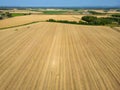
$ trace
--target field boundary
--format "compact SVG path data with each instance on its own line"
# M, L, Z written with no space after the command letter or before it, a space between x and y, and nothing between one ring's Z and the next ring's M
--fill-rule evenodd
M43 21L36 21L32 22L24 24L13 26L6 27L0 28L0 30L2 30L12 28L23 26L24 26L37 23L38 23Z
M114 27L112 27L110 28L120 33L120 30Z

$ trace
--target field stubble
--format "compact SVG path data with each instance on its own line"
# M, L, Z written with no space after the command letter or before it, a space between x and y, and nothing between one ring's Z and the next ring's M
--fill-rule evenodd
M18 28L13 28L5 30L0 31L0 86L0 90L119 90L120 86L120 33L117 32L108 27L98 26L81 26L65 24L41 22L36 24L30 25L28 29L26 25Z

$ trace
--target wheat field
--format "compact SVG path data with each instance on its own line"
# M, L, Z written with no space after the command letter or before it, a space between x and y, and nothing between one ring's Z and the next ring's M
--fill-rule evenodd
M6 19L0 21L0 28L2 28L16 26L24 24L33 22L38 21L45 21L50 19L61 20L75 21L79 22L84 15L28 15L24 16L20 16ZM97 15L97 17L108 17L105 15L101 16Z
M20 25L32 22L39 21L45 21L49 19L63 20L75 21L79 21L80 19L73 17L78 15L25 15L27 16L22 16L16 17L5 19L0 21L0 28L8 27ZM81 15L80 17L82 17Z
M0 30L0 90L119 90L120 88L120 33L108 27L100 26L82 26L66 24L52 23L45 22L41 22L35 24L14 28L4 30Z

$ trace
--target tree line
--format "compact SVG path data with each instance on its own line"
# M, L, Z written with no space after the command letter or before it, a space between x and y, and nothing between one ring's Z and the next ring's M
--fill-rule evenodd
M8 12L4 12L6 13L1 13L0 16L0 20L4 18L7 18L12 17L12 14Z
M48 22L55 22L64 23L75 24L88 25L112 25L113 24L120 25L120 18L119 17L120 15L111 15L111 17L104 17L98 18L95 16L83 16L79 22L74 21L62 20L58 20L50 19L46 21Z

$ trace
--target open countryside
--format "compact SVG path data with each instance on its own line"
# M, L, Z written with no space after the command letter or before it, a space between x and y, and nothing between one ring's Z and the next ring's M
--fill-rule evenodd
M15 89L16 90L20 89L25 90L27 89L32 90L44 90L48 89L55 90L61 89L59 90L67 89L71 90L90 89L119 89L120 84L119 71L120 65L119 67L120 61L119 63L120 57L120 33L117 32L108 27L98 26L82 26L63 24L53 23L41 22L36 24L22 27L9 29L0 31L0 60L0 89L3 90L6 88L9 90ZM92 81L92 86L91 84Z
M106 8L74 8L66 7L62 8L58 7L54 8L46 7L42 8L36 7L1 7L0 5L0 90L119 90L120 88L120 8L118 7L110 8L112 7ZM97 2L93 0L95 2L101 5L101 0ZM113 5L116 0L111 0L112 4ZM2 2L6 3L7 0ZM37 1L29 0L32 2ZM81 3L85 1L81 0ZM11 1L9 4L12 5ZM78 0L79 4L80 4L79 0Z

